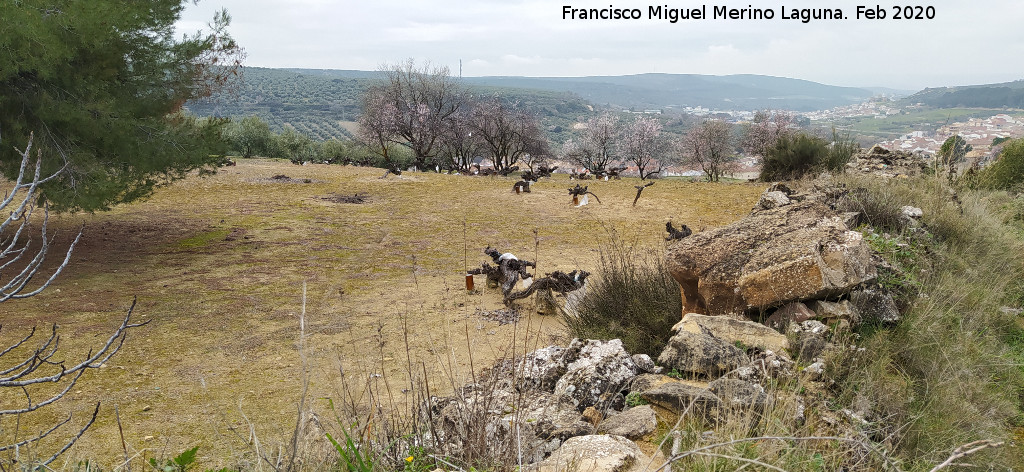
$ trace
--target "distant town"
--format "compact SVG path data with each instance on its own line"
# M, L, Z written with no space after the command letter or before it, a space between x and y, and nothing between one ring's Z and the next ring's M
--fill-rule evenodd
M1024 137L1024 114L999 113L986 118L971 118L966 121L952 122L930 131L922 130L911 130L894 138L875 143L887 149L930 155L936 154L949 136L958 135L962 137L973 147L967 157L982 163L993 156L993 140L1000 138L1007 139ZM882 97L851 105L816 111L794 113L795 117L806 124L827 126L845 119L868 117L878 119L884 119L922 109L920 105L897 106L897 102ZM719 110L699 107L681 107L677 110L696 116L712 116L741 124L753 118L755 111L745 110ZM660 114L664 111L658 109L649 109L641 111L630 111L635 114Z

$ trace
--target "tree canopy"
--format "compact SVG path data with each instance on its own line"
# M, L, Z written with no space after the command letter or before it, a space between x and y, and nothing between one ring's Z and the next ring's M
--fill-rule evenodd
M9 179L16 173L20 161L14 147L23 147L33 131L50 173L64 167L66 171L43 188L44 198L58 209L95 211L149 195L155 186L195 169L208 169L216 160L220 144L220 121L198 120L179 112L184 102L208 96L238 76L243 52L225 31L230 20L225 10L219 13L211 24L212 31L174 39L174 24L182 13L184 0L152 0L144 2L49 0L21 0L0 3L0 84L0 168Z

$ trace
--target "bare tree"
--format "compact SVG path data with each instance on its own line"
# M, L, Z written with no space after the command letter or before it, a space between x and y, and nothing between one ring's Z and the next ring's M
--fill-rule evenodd
M365 92L362 98L363 104L363 111L358 120L359 127L357 134L360 141L372 151L382 157L384 165L390 169L396 166L392 159L391 152L396 143L398 120L398 107L390 101L385 91L379 88L371 88Z
M535 117L515 103L509 103L499 98L495 97L480 102L473 109L473 122L479 137L484 143L496 170L509 169L525 156L546 156L548 147L546 140Z
M475 158L486 152L487 145L481 138L474 125L472 113L468 110L460 110L443 123L440 145L440 152L436 163L442 168L465 173L469 172Z
M794 117L791 113L784 111L777 111L764 110L756 112L751 122L747 127L742 143L743 148L748 154L765 157L780 138L790 134L790 127L794 122Z
M617 159L617 148L619 136L619 128L618 119L607 113L588 120L584 132L566 142L563 147L563 154L564 158L581 166L596 175L603 174L609 165Z
M730 124L720 120L706 120L687 132L680 144L680 150L683 157L683 162L700 168L709 182L717 182L723 174L729 171L736 161L732 146L732 128Z
M76 442L95 421L99 411L99 402L87 421L70 438L59 440L54 453L36 458L26 454L28 460L20 456L72 421L72 414L41 431L20 435L22 417L58 402L72 389L87 370L98 368L116 354L123 344L127 331L146 323L131 323L131 316L135 305L134 300L123 321L98 350L91 352L79 363L69 365L63 360L55 360L60 340L55 323L39 343L32 340L37 334L35 327L0 351L0 395L6 399L0 412L0 422L13 421L14 428L0 428L0 470L12 470L17 463L31 464L30 468L47 466ZM67 266L72 252L81 237L81 230L68 248L63 261L44 281L34 288L28 286L40 272L53 238L47 231L48 213L44 205L38 245L33 244L30 234L32 230L32 217L41 186L57 175L43 176L41 172L41 155L34 158L34 174L31 170L32 136L21 154L21 159L18 176L0 204L0 213L9 215L0 225L0 303L34 296L46 289Z
M407 147L412 151L415 166L422 171L434 166L434 159L440 150L440 142L445 122L450 119L465 105L466 95L462 88L451 76L447 67L433 67L428 64L418 69L414 60L410 59L402 63L382 67L384 78L382 82L368 88L365 93L373 99L364 99L364 114L375 116L393 115L393 120L378 121L374 119L360 120L368 126L381 125L380 129L374 132L392 143ZM382 113L372 107L386 107ZM384 124L392 125L389 129Z
M662 125L658 118L639 116L633 122L627 125L622 135L622 143L624 158L629 162L637 166L640 178L644 180L662 171L662 168L656 157L664 152L665 143L661 135ZM656 164L658 170L651 170ZM636 196L639 198L640 190Z

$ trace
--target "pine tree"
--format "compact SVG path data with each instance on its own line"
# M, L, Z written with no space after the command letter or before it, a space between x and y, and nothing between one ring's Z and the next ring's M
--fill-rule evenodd
M65 166L64 173L44 188L44 196L54 209L95 211L148 196L156 185L196 169L211 169L222 146L220 120L198 120L181 112L185 102L208 96L238 76L243 52L225 31L230 19L224 10L213 19L212 32L174 39L174 25L183 10L183 0L148 0L140 3L108 0L17 0L0 2L0 121L0 168L9 179L17 171L18 157L15 148L24 146L30 133L35 132L37 146L47 158L50 173Z

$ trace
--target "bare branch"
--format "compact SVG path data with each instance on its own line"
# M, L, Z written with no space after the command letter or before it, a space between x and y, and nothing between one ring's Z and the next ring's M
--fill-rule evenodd
M45 466L49 464L66 451L89 429L96 420L99 410L100 405L98 402L90 419L79 431L74 437L68 440L60 450L55 453L48 459L42 462L41 465ZM69 421L71 418L69 415Z
M23 236L31 233L32 215L40 196L40 186L59 175L63 170L48 176L42 176L42 155L37 149L32 176L28 177L34 136L30 136L24 151L18 151L21 157L20 169L12 187L0 203L0 215L5 211L8 216L0 222L0 297L0 303L35 296L50 286L69 264L71 256L83 233L81 229L69 246L61 264L38 286L29 288L33 281L40 273L54 237L48 233L49 211L44 204L39 243ZM61 344L56 325L52 326L50 334L33 349L30 344L37 332L34 326L26 335L0 351L0 363L7 365L0 368L0 393L14 392L17 388L24 397L24 406L0 410L0 417L21 415L34 412L60 401L72 390L87 370L99 368L121 349L128 330L148 323L132 323L131 319L137 300L133 300L120 325L97 351L90 351L81 362L68 368L63 361L52 361ZM0 444L0 452L36 444L70 422L70 416L29 439L19 441L19 427L15 426L8 444ZM49 458L30 466L44 468L71 447L95 422L101 404L97 403L90 419ZM63 381L67 383L55 393L40 396L32 386ZM6 470L6 463L0 461L0 470ZM33 396L46 397L41 401L34 401Z
M955 465L955 461L978 452L984 449L989 448L1001 447L1005 443L1002 441L997 441L987 440L980 440L965 444L956 448L953 452L947 459L930 470L930 472L935 472L950 466Z

